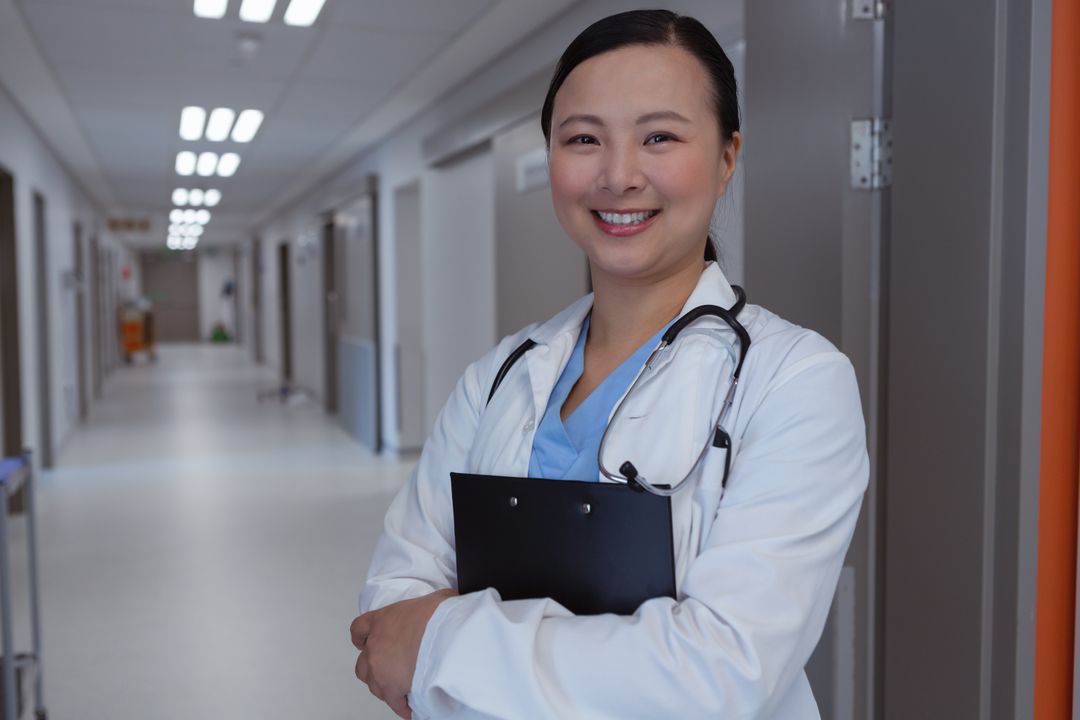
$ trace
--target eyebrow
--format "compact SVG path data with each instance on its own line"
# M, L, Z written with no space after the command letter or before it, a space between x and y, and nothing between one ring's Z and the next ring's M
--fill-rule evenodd
M639 125L660 120L670 120L685 123L690 123L690 120L673 110L664 110L647 113L639 117L635 123ZM579 122L592 125L603 126L604 122L597 115L577 114L568 117L560 123L559 128L573 122Z

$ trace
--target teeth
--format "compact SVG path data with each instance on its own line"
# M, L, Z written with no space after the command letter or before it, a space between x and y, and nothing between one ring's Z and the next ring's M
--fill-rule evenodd
M598 211L597 213L605 223L617 225L627 225L643 222L655 215L657 211L651 211L632 213L614 213Z

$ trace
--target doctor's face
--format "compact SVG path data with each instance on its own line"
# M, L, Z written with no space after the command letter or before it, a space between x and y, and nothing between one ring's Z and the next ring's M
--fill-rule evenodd
M561 226L589 257L595 282L598 273L613 278L644 280L667 276L692 263L700 265L713 209L733 173L741 139L736 132L730 143L722 141L710 80L703 65L685 49L668 46L629 46L595 56L581 63L568 76L555 97L552 116L549 161L553 205Z

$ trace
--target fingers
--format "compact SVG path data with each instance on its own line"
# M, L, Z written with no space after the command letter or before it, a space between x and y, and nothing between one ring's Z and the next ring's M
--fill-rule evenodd
M400 717L406 720L411 720L411 709L408 704L406 695L394 700L384 700L391 709Z
M366 613L359 616L353 620L350 626L350 634L353 645L359 650L363 650L371 629L371 613Z
M371 685L371 670L370 663L366 655L362 651L359 655L355 665L355 671L356 677L370 687Z

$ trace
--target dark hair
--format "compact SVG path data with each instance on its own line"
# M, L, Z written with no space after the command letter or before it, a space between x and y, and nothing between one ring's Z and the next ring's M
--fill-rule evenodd
M666 10L634 10L611 15L590 25L573 40L559 59L542 108L541 123L546 144L550 144L551 126L555 96L571 72L584 61L601 54L624 47L638 45L668 45L685 49L700 61L711 81L713 101L722 141L729 141L740 128L740 115L737 96L737 89L733 65L713 35L698 20ZM705 260L717 260L716 250L711 240L706 243Z

